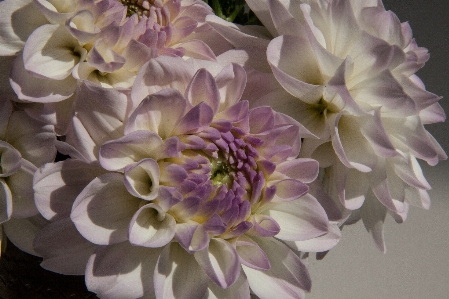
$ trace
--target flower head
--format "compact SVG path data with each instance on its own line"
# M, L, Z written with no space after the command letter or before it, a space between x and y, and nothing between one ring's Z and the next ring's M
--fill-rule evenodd
M360 1L289 1L270 0L266 1L248 1L248 5L255 11L274 38L267 45L267 61L275 78L282 88L277 90L277 96L262 96L250 106L268 105L295 118L315 135L315 139L305 137L301 156L317 159L323 169L323 187L344 209L357 210L364 204L366 198L379 201L384 208L375 209L380 213L360 213L369 216L370 220L363 217L369 231L374 231L368 223L383 222L387 209L393 213L398 222L405 219L410 204L428 207L428 197L426 192L430 187L422 174L416 159L422 159L434 166L440 159L446 159L446 155L434 138L425 130L424 124L444 121L445 115L437 101L442 98L426 91L422 82L415 74L428 58L427 50L416 45L408 23L401 23L393 13L385 10L381 2L368 0ZM229 29L221 23L215 22L214 27L238 47L246 47L237 39L247 33ZM377 246L384 250L382 234L375 234Z
M97 149L102 174L87 182L85 187L75 195L71 210L59 213L51 208L59 199L37 196L38 208L47 219L61 219L51 224L47 230L52 230L69 216L74 225L70 228L94 252L87 261L86 278L88 287L102 296L109 297L114 291L122 298L133 298L147 295L159 298L201 298L209 292L219 298L237 297L250 298L250 289L261 298L271 298L276 292L286 298L302 297L304 292L309 290L310 284L307 272L294 250L324 251L335 245L339 235L337 228L329 223L326 213L315 198L307 194L307 183L312 182L318 174L318 163L310 159L298 159L300 135L308 132L288 116L274 112L270 107L248 108L248 102L241 99L246 77L244 69L235 64L223 68L216 64L161 57L149 62L140 72L132 93L133 99L140 102L124 123L122 136L105 142ZM34 181L37 194L48 192L49 177L63 175L64 164L69 172L80 166L79 162L69 160L58 166L46 166ZM103 272L110 267L109 259L128 250L127 258L110 274ZM45 232L35 240L45 258L51 256L52 248L43 244L51 234ZM120 275L113 288L103 277ZM51 268L58 271L64 267L48 260L47 264ZM154 76L162 69L166 77ZM87 163L89 169L97 166ZM142 275L147 279L137 279Z
M141 66L150 59L159 56L193 57L215 61L216 57L211 47L219 54L227 48L221 37L212 35L208 25L204 23L205 16L214 12L202 1L180 1L176 0L154 1L120 1L116 0L86 1L77 0L61 2L40 0L35 2L24 1L19 4L13 1L5 1L0 4L5 18L0 45L5 55L17 55L11 71L10 82L20 101L44 104L46 110L54 110L54 121L61 134L65 133L62 118L68 119L67 115L71 115L71 105L78 81L87 80L107 88L130 89ZM30 13L34 15L32 23L17 24L16 18L28 18ZM38 104L28 106L27 111L32 114L35 108ZM18 34L18 28L24 31ZM66 100L65 105L59 102Z

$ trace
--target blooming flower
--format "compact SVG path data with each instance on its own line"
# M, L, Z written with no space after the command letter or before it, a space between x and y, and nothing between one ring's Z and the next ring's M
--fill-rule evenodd
M291 115L300 122L318 138L314 139L305 138L301 156L317 159L323 169L323 186L329 195L338 201L342 208L352 211L361 208L358 214L372 233L378 247L385 251L380 223L383 223L386 214L389 210L398 222L404 221L410 204L428 208L429 198L426 191L430 188L421 171L417 158L434 165L441 159L446 159L446 155L434 138L424 129L424 124L444 121L445 115L438 101L441 97L426 91L422 82L414 73L423 66L428 57L427 50L418 46L412 38L410 26L406 23L401 23L393 13L385 10L381 2L376 0L352 1L281 1L277 0L259 1L249 0L248 4L258 16L273 37L267 48L267 60L276 79L287 93L276 97L262 97L251 106L270 104L275 109ZM246 47L238 40L248 34L211 18L215 28L237 47ZM258 45L262 45L267 40L261 40Z
M33 176L38 167L46 163L53 161L56 154L54 132L52 126L41 123L30 118L22 111L13 111L13 107L10 101L3 98L0 101L0 226L3 226L6 236L19 248L31 254L36 254L32 247L32 235L37 229L36 225L45 222L39 214L34 202L34 196L32 188ZM0 239L3 239L0 227Z
M248 109L248 102L241 99L246 80L245 70L237 65L222 66L211 62L159 57L147 63L139 73L131 94L136 106L118 128L123 136L93 143L90 149L79 147L75 140L92 140L89 133L105 127L102 123L114 124L111 118L99 116L96 124L85 119L67 141L77 150L80 157L92 156L92 162L72 159L43 167L35 177L36 203L43 216L52 222L35 239L35 248L44 258L43 266L56 272L78 274L85 268L86 284L90 290L105 298L135 298L143 296L161 298L250 298L250 291L262 298L301 298L310 288L309 275L295 250L324 251L335 245L339 237L339 231L335 224L330 224L325 211L314 197L308 194L307 183L312 182L318 174L318 163L311 159L298 159L300 135L309 133L294 120L267 107ZM111 137L118 129L107 128ZM87 173L87 178L73 175L77 173ZM55 193L68 195L56 197Z
M55 124L59 134L65 134L65 125L70 119L73 96L79 80L88 80L108 88L126 89L130 88L140 67L149 59L162 55L188 57L215 60L215 55L211 47L218 53L228 48L220 36L212 35L208 25L203 23L205 16L214 12L203 2L198 0L192 1L167 0L149 1L120 1L116 0L86 1L75 0L62 2L42 0L8 1L0 3L2 14L2 31L0 35L0 55L17 55L11 70L11 85L21 101L41 104L28 105L26 111L34 117ZM30 21L20 21L29 17Z

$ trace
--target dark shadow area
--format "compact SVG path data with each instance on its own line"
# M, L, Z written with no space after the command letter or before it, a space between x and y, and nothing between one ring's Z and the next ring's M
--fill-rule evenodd
M10 242L8 242L6 250L2 255L0 259L0 299L22 299L26 298L39 299L97 299L96 295L86 290L84 282L84 276L67 276L48 271L40 267L41 258L36 257L21 251Z

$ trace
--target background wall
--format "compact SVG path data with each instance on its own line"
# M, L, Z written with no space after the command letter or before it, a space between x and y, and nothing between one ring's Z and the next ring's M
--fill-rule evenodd
M313 258L309 261L313 287L306 299L345 299L352 298L375 299L381 298L408 299L428 298L433 299L449 299L449 161L442 161L434 168L422 163L424 174L433 188L430 192L432 203L429 211L412 207L406 222L398 225L389 216L385 226L385 234L387 253L383 254L376 249L369 235L361 223L344 228L342 241L321 261L317 261ZM449 115L449 2L442 0L383 0L386 9L395 12L401 21L409 21L418 45L428 48L431 58L418 73L428 90L444 97L440 103ZM449 122L426 127L449 154Z

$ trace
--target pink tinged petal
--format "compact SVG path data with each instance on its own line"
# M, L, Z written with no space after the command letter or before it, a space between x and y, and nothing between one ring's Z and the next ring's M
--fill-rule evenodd
M105 143L100 147L99 154L99 163L106 169L112 171L122 171L127 166L135 163L145 158L151 157L156 159L157 155L156 151L162 143L162 139L156 133L148 131L138 130L140 131L135 131L115 140L109 141Z
M294 35L298 36L304 34L303 29L304 31L302 23L305 21L302 19L296 19L279 0L268 0L268 6L270 14L278 35ZM293 10L292 7L288 9ZM297 10L300 7L296 7Z
M277 36L279 34L278 33L273 22L273 18L271 14L270 15L270 10L268 4L268 0L247 0L246 2L250 9L255 13L257 17L269 31L273 37Z
M71 75L62 80L56 80L45 78L40 78L29 73L25 68L22 55L19 55L15 60L11 70L10 81L11 86L19 99L29 101L43 103L59 102L70 97L74 92L76 88L76 80Z
M65 218L46 225L43 229L38 232L34 241L34 248L38 255L43 257L44 261L40 264L43 268L60 274L69 275L84 275L87 262L97 246L89 242L80 235L73 223L69 218Z
M86 44L96 36L101 30L95 25L95 16L90 10L86 10L79 11L73 16L66 21L65 25L69 32L82 44Z
M324 252L329 250L333 248L339 241L341 237L341 233L340 229L337 224L330 224L328 232L320 236L308 240L298 241L287 241L286 244L293 249L298 251L307 252Z
M249 285L243 271L241 271L239 277L235 283L231 286L225 289L222 288L215 283L211 281L209 285L207 297L203 298L213 299L228 298L249 299L251 298Z
M240 262L244 265L251 268L259 270L267 270L271 268L270 262L265 252L253 241L249 238L244 236L240 236L237 240L236 245L236 250L239 256Z
M188 173L182 166L169 162L159 162L158 165L160 169L160 180L163 185L170 186L176 186L182 183L187 178L189 174Z
M53 161L56 155L55 143L56 139L53 126L42 123L31 118L24 112L17 111L12 114L9 120L9 125L6 140L20 152L23 158L29 161L38 167L39 167L46 163Z
M285 90L302 101L307 103L314 104L318 102L322 95L323 91L321 72L315 58L312 50L309 45L308 41L300 37L292 36L281 36L272 40L269 45L267 51L267 58L269 63L276 78ZM292 64L292 61L297 62Z
M217 32L233 45L236 48L256 48L260 50L266 49L267 46L271 37L265 33L263 35L258 32L256 32L260 34L254 34L255 32L246 29L245 26L241 26L230 22L228 22L217 16L213 15L208 15L206 18L207 23Z
M21 157L20 152L16 150L13 146L4 141L0 140L0 159L1 157L0 164L1 169L0 176L2 178L7 177L11 175L17 171L21 166L21 161L22 161Z
M418 162L414 156L410 155L406 163L394 163L394 170L397 175L407 184L416 188L427 190L431 189L430 185L427 181L424 176L421 168Z
M418 116L410 116L410 117L398 119L399 118L384 118L383 121L385 127L389 133L393 142L400 148L403 148L410 152L415 156L426 161L430 164L435 165L439 158L439 155L433 143Z
M319 165L318 161L312 159L304 158L299 158L293 160L282 162L276 165L276 172L279 172L293 179L300 181L304 183L311 183L317 178L319 170Z
M369 141L375 152L378 155L385 158L389 158L398 155L395 148L390 139L382 123L381 113L381 109L374 110L374 115L369 114L357 119L362 133L367 140Z
M217 113L220 103L220 94L217 85L213 76L205 69L201 69L196 72L185 93L186 98L194 107L202 102L211 107L214 115Z
M8 240L21 250L33 255L40 256L34 249L33 245L33 241L38 233L49 223L40 215L36 215L31 217L21 219L13 218L6 222L2 224L5 234L8 238Z
M22 159L22 168L7 178L5 179L11 192L13 203L13 210L12 217L17 218L25 218L33 216L39 213L34 202L33 181L33 175L37 168L32 164L26 160Z
M257 134L265 132L272 129L274 126L274 116L273 112L271 108L266 106L258 107L250 110L249 118L250 130L250 134Z
M173 298L180 299L203 298L207 291L208 283L208 279L207 277L192 255L188 253L180 246L176 243L171 243L164 248L157 262L154 274L155 295L157 299L166 299Z
M73 202L83 189L88 185L90 181L104 173L104 171L100 166L92 165L82 161L69 159L56 163L46 164L35 172L33 183L35 205L43 217L49 220L55 221L69 216L71 212Z
M363 203L366 195L369 189L369 182L367 176L357 170L353 169L349 169L344 165L340 162L337 162L331 171L332 171L330 175L334 177L335 185L338 196L340 202L346 209L353 210L359 209Z
M266 215L256 214L250 218L253 225L251 229L248 232L248 234L256 236L266 237L270 237L274 236L278 234L280 230L280 227L278 223L272 218Z
M153 273L155 265L161 253L161 249L157 248L151 249L138 246L132 246L127 242L122 243L109 246L100 246L90 258L86 267L86 275L85 279L88 290L95 292L100 298L123 299L129 299L140 298L146 293L154 293L153 278Z
M8 186L5 181L1 178L0 179L0 224L10 219L12 215L13 205L11 192Z
M301 261L297 254L290 250L287 246L273 238L255 238L255 240L260 247L266 254L271 263L271 267L269 270L261 271L242 265L243 270L247 277L251 289L253 293L262 299L283 298L293 299L304 298L304 292L311 290L311 282L309 274L306 267Z
M328 102L337 107L336 110L339 109L347 111L351 114L359 116L367 114L364 109L357 103L354 97L350 93L347 86L346 79L352 72L353 63L348 56L341 64L337 69L332 77L327 84L324 93L324 99Z
M127 46L124 50L123 55L126 59L126 62L123 67L128 70L133 71L137 73L142 65L147 61L148 61L154 57L154 54L152 50L143 44L135 40L131 40Z
M439 103L435 103L435 104L429 106L419 112L419 116L423 124L429 124L441 122L444 122L446 118L446 115L443 109Z
M141 207L135 214L131 220L129 228L129 242L134 245L154 248L157 247L161 247L166 245L174 238L176 222L172 215L165 213L157 204L148 204Z
M279 239L289 241L299 241L306 240L320 236L328 232L328 228L329 222L325 211L316 199L312 196L308 195L293 201L278 204L262 213L266 214L277 222L280 228L280 232L275 236Z
M402 75L398 79L405 92L415 101L416 105L416 109L419 111L428 107L442 99L442 97L427 91L414 81L419 80L419 78L415 77L408 78ZM417 75L412 75L415 76Z
M64 26L54 25L47 24L40 27L33 32L28 39L23 51L23 57L25 69L37 76L50 79L61 80L70 75L73 68L78 62L83 60L86 54L86 50L80 46L77 40L66 30Z
M330 221L340 221L343 216L339 205L325 192L323 187L319 181L315 181L309 185L310 188L309 193L315 197L324 209Z
M202 129L209 127L213 119L214 115L212 108L203 102L193 108L182 117L176 125L171 134L176 135L190 134L202 131Z
M189 220L197 213L200 208L201 202L201 198L194 196L189 197L185 198L171 207L170 208L170 214L174 215L178 221L179 222L184 223L182 222L186 222Z
M180 245L188 252L193 252L202 250L208 246L210 238L206 230L200 224L192 222L182 223L176 225L176 231L175 236Z
M369 197L365 202L361 209L361 217L364 225L368 232L370 232L377 248L384 253L386 252L384 237L383 223L384 224L387 212L387 209L377 200L375 198Z
M173 29L172 40L173 42L177 42L187 37L197 28L198 24L198 22L189 16L185 15L178 18L172 23L173 25Z
M222 288L226 288L235 283L239 276L240 272L240 262L235 248L227 241L214 238L210 240L208 247L200 251L195 252L194 256L197 262L212 281Z
M125 168L124 173L124 183L126 188L131 195L150 201L155 199L158 195L159 187L159 180L160 176L159 171L159 167L156 161L152 159L148 158L142 160L137 163L129 165Z
M110 73L118 70L123 67L126 61L125 57L116 52L108 47L107 47L106 43L102 43L101 40L98 40L87 56L87 62L92 66L99 70L101 72L105 72Z
M351 93L354 98L362 100L368 104L375 107L382 107L382 114L386 116L397 117L402 117L416 114L416 104L410 96L406 94L403 88L397 80L393 76L389 70L385 70L377 75L361 82L352 87L351 88Z
M214 53L211 49L207 44L200 40L190 40L178 44L175 46L179 46L180 48L185 50L185 52L183 56L191 58L212 61L216 61L216 57Z
M222 111L232 106L238 102L241 98L245 88L247 79L245 70L240 66L234 63L231 65L226 66L215 78L215 81L219 90L221 99L219 111Z
M275 183L271 185L276 185L276 193L272 201L273 202L285 202L292 201L298 198L307 193L309 189L307 185L300 181L293 179L285 179Z
M78 6L78 1L70 0L61 1L41 0L35 0L34 2L37 7L42 14L52 23L62 23L73 14L76 10Z
M182 58L170 57L165 57L161 56L151 60L142 66L136 78L132 88L131 95L134 107L138 106L144 98L164 89L171 88L181 91L185 91L193 76L194 71ZM172 109L178 106L171 106Z
M36 12L36 7L32 0L12 0L4 2L0 11L0 56L9 56L18 53L24 46L27 39L35 29L44 24L48 23L47 19L41 14Z
M159 135L163 139L170 137L176 124L183 115L186 108L186 101L179 91L172 89L166 89L144 99L141 103L131 115L125 127L125 133L128 134L131 132L139 130L149 130Z
M123 131L124 121L127 115L130 103L126 95L113 88L104 88L96 84L84 80L77 89L75 100L74 109L77 116L98 147L109 140L118 138L123 136Z
M368 141L361 133L358 127L357 117L355 117L343 114L333 115L329 120L332 131L332 144L336 154L342 163L349 168L354 168L362 172L370 172L374 167L377 161L377 157Z
M390 186L387 173L387 168L386 161L380 158L378 164L372 172L368 174L369 182L372 190L374 194L381 203L387 208L392 211L397 212L401 212L401 206L397 206L395 202L390 191L390 188L395 186Z
M130 195L123 184L123 175L116 173L108 173L95 178L78 196L74 202L71 214L71 218L80 233L88 240L95 244L104 245L114 244L128 240L128 229L130 221L135 213L139 208L140 200Z
M77 150L81 156L85 158L84 161L93 162L97 162L97 146L92 138L87 131L77 116L75 115L72 119L67 130L66 141L69 145Z

